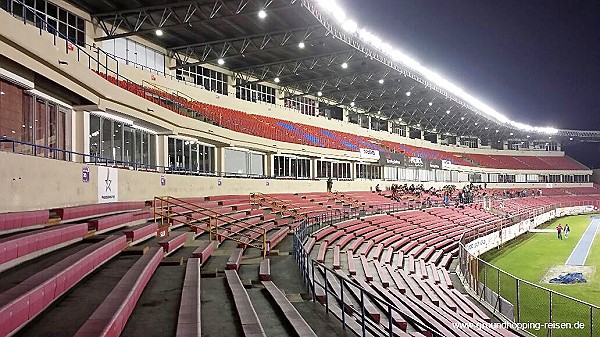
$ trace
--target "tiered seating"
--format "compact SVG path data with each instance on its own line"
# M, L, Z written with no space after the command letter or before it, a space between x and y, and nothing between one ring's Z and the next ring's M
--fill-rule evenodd
M157 230L157 225L155 222L141 225L123 230L128 242L131 244L135 244L156 236Z
M133 225L147 221L149 217L149 213L145 212L136 213L128 212L127 213L117 214L109 216L102 217L97 219L90 220L88 223L91 230L94 230L97 234L109 231L123 227Z
M5 336L13 333L35 317L47 307L85 277L124 249L126 243L124 235L117 236L115 235L86 248L35 274L8 291L0 295L0 335Z
M152 248L131 267L115 287L98 308L77 332L75 337L119 336L123 330L141 295L147 284L157 268L163 257L163 253L160 248Z
M164 255L170 255L175 251L180 248L185 244L188 234L184 232L171 232L169 236L165 238L158 243L163 249Z
M233 296L235 304L245 336L266 336L263 328L260 322L248 295L236 271L234 270L225 270L225 272L228 284Z
M463 231L473 228L481 228L488 231L488 223L499 219L496 216L476 208L435 208L424 211L409 211L386 215L379 215L340 223L317 232L312 237L321 248L318 252L311 253L312 257L323 262L339 272L347 274L364 288L407 310L401 314L413 320L430 323L440 331L445 331L452 335L465 336L470 334L468 330L451 333L454 329L452 322L461 320L465 315L476 321L489 321L489 316L479 310L475 312L469 304L470 300L453 290L447 269L457 252L458 240ZM365 312L376 321L380 314L387 314L387 308L382 308L382 312L376 308L377 301L366 300ZM406 319L394 314L393 320L398 328L406 329ZM340 263L341 247L346 249L346 263ZM333 246L333 260L323 258ZM358 291L348 287L350 293ZM512 335L507 331L502 331L503 334ZM500 334L492 333L495 337Z
M182 292L177 324L176 337L182 337L201 336L201 295L200 286L201 284L200 269L204 261L198 258L191 258L187 260L186 270Z
M140 209L144 208L145 202L119 202L117 203L97 204L63 208L55 209L54 211L63 221L68 220L72 221L76 219L87 218L117 212L121 212Z
M295 308L289 301L286 296L282 293L280 289L276 287L274 283L269 281L263 281L262 283L282 312L298 336L317 336L311 328L302 317Z
M220 126L239 132L269 139L311 146L350 151L356 151L360 148L368 148L388 152L406 153L406 155L432 159L447 160L458 165L473 166L473 163L480 166L494 168L527 169L540 169L544 170L553 169L573 170L588 169L581 164L566 156L562 157L549 157L489 155L454 153L380 140L333 130L329 130L318 127L260 115L256 115L200 102L151 87L145 87L126 80L118 80L113 76L102 73L98 74L104 78L120 87L179 114L199 119L205 118Z
M83 224L63 225L54 227L47 229L11 236L0 240L0 272L9 268L15 265L48 252L57 249L81 239L88 234L88 226L84 222Z
M12 212L10 213L0 213L0 234L4 234L12 232L25 230L40 227L44 224L48 222L49 218L49 210L40 210L38 211Z

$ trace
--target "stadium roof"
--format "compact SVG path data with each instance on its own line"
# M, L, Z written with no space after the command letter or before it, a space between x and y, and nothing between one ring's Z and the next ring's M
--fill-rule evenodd
M242 83L271 82L283 87L286 96L312 96L324 102L332 101L351 110L355 114L368 114L374 117L402 124L431 133L478 137L485 140L534 138L543 139L572 138L577 140L600 141L600 132L536 128L512 121L427 69L346 18L343 10L331 0L213 0L176 2L161 0L72 0L72 2L88 11L107 35L97 41L124 37L139 36L166 48L177 61L175 68L193 65L214 64L233 71Z

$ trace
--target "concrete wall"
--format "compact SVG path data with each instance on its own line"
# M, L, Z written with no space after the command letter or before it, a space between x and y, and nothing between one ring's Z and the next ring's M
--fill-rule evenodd
M44 209L98 203L98 167L80 163L68 162L6 152L0 152L0 185L4 193L0 193L0 212L18 211L38 209ZM267 193L326 192L326 180L251 179L207 177L164 174L167 185L161 186L161 173L136 171L125 169L118 169L118 181L119 201L137 201L152 200L155 196L168 195L179 197L193 197L215 195L242 195L257 192ZM377 183L383 188L389 188L395 182L374 180L355 180L353 181L334 181L333 191L370 191ZM488 187L511 188L546 188L546 184L488 184ZM85 184L82 180L82 169L85 165L90 171L90 181ZM553 184L557 188L562 187L587 186L591 184ZM449 183L425 183L426 188L432 186L440 188ZM400 182L411 184L420 184L420 182Z

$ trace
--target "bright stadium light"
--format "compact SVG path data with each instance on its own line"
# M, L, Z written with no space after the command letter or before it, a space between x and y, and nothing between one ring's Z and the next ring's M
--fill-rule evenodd
M380 83L378 84L384 84L384 79L380 79L378 82Z
M220 65L224 65L225 63L224 59L223 58L219 58L217 61L218 64Z
M411 96L411 92L409 91L405 93L407 97Z
M258 17L261 19L265 19L267 16L267 14L265 10L260 10L258 13Z
M275 83L280 83L280 81L279 77L276 77L274 80Z
M433 103L431 102L427 103L430 105L428 106L432 106Z
M346 32L358 38L388 56L396 62L400 63L410 70L420 74L427 80L433 83L440 88L454 95L461 100L470 105L473 110L484 114L494 119L499 122L520 130L537 132L539 133L554 134L559 133L557 129L550 127L537 127L513 121L504 115L495 110L485 103L474 97L442 76L432 71L401 51L384 42L378 37L364 28L360 28L356 22L346 18L346 14L342 8L337 4L335 0L317 0L320 7L338 22L341 28Z
M304 42L300 42L298 45L298 46L300 49L304 49L305 47L305 43Z
M355 102L351 102L350 105L352 107L356 106L355 105Z
M161 36L163 35L163 31L161 29L157 29L155 32L155 33L157 36Z
M450 110L446 110L446 114L450 114Z
M343 69L347 69L348 68L348 64L345 62L344 63L343 62L341 66Z
M317 96L321 97L323 94L320 90L317 94Z

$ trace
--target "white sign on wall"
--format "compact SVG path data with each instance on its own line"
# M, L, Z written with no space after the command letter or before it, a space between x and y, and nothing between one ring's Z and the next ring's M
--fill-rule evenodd
M102 167L98 167L98 203L103 203L118 202L118 171L116 168Z
M360 153L360 157L366 159L374 159L379 160L380 158L380 154L378 150L368 149L361 148L359 149Z

